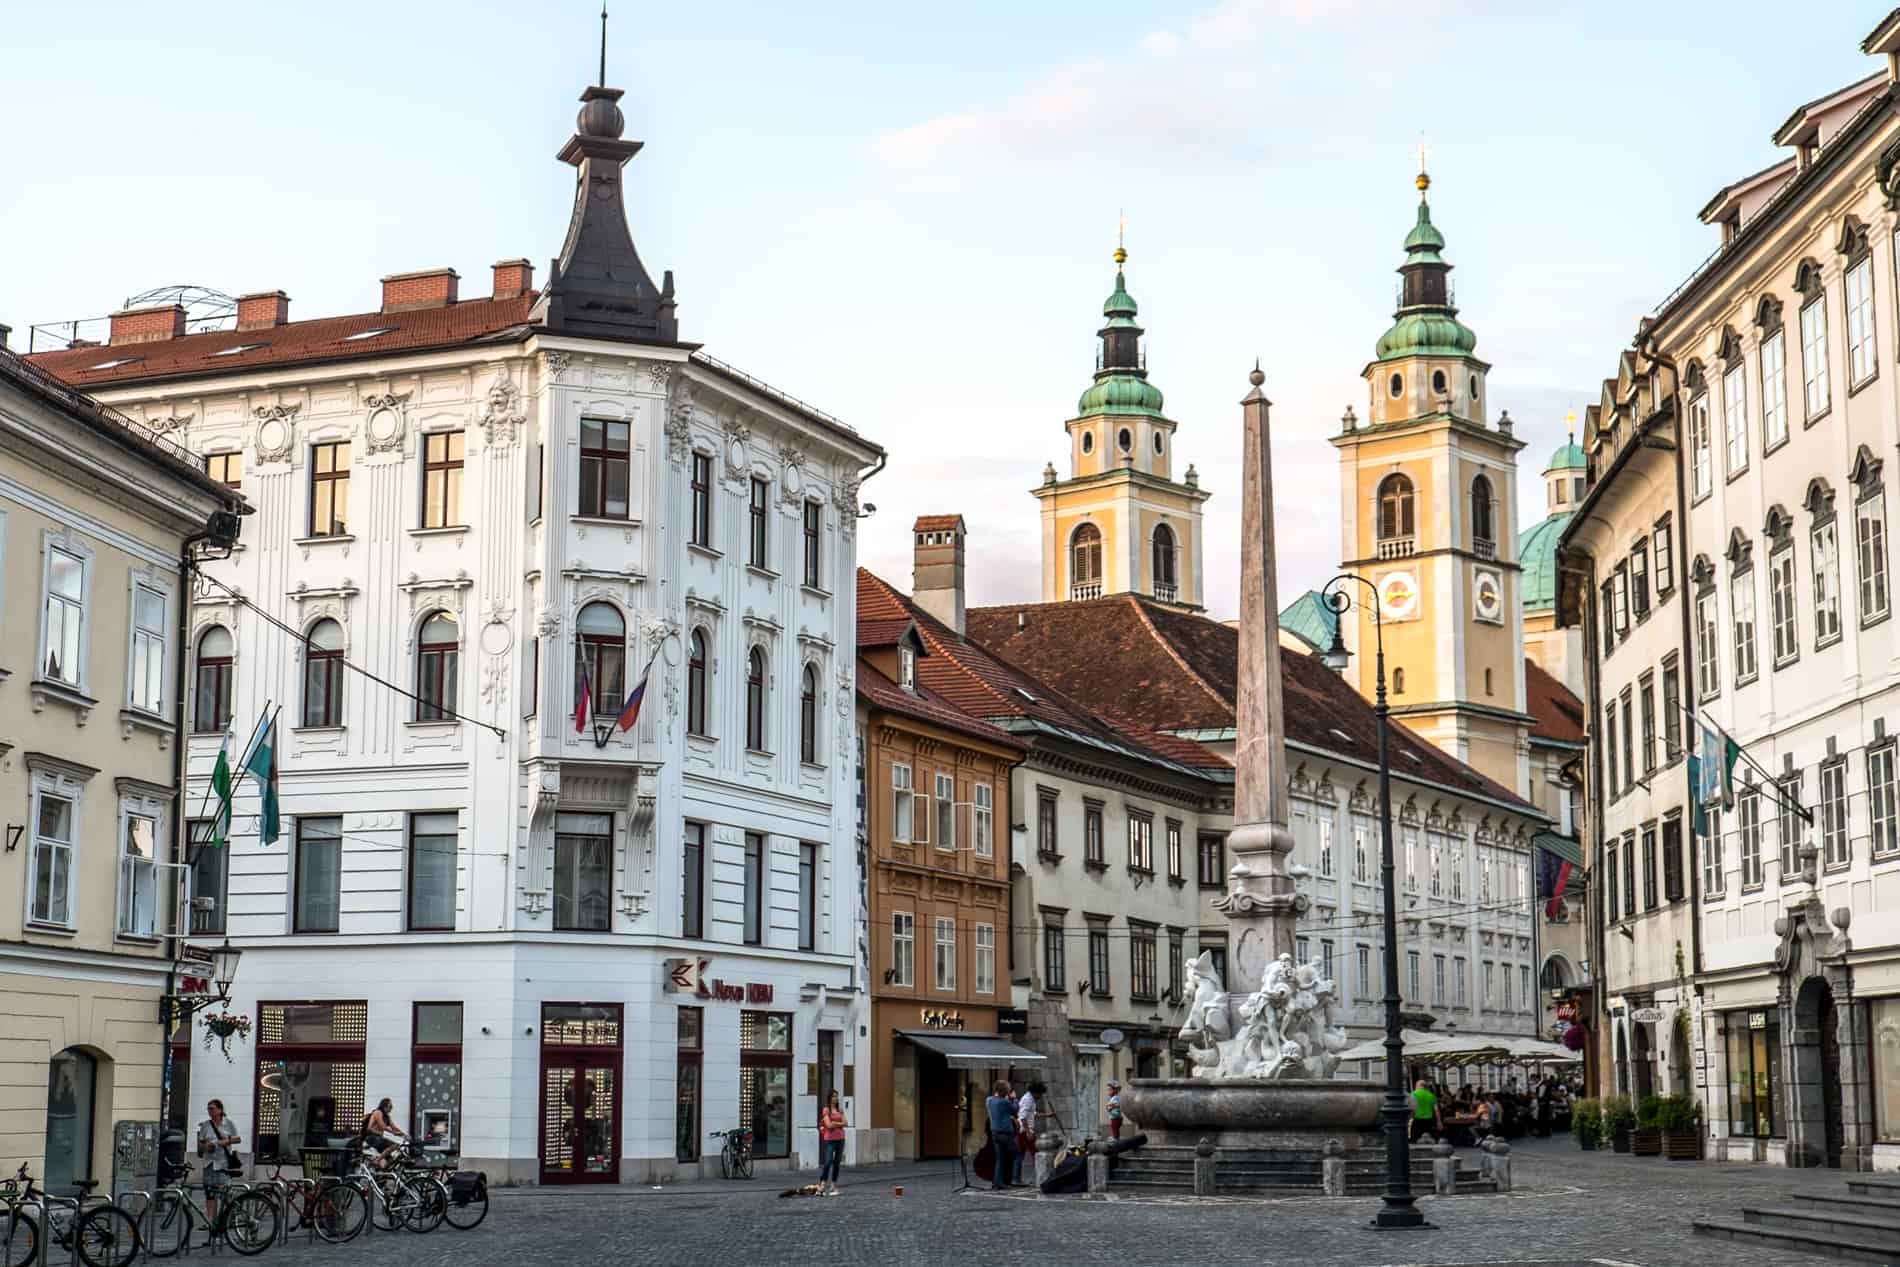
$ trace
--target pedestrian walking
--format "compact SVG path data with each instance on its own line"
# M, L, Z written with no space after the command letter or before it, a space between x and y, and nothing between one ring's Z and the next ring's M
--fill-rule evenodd
M207 1102L207 1119L199 1126L197 1150L201 1159L202 1179L205 1190L206 1210L211 1226L215 1228L221 1191L240 1168L238 1157L232 1150L242 1142L239 1133L227 1117L221 1100L214 1098Z
M1410 1133L1410 1142L1415 1143L1423 1136L1429 1135L1436 1138L1442 1131L1438 1107L1438 1098L1427 1079L1421 1077L1417 1080L1413 1094L1414 1112Z
M839 1196L837 1182L843 1154L847 1119L841 1107L839 1092L833 1088L820 1115L819 1129L820 1141L820 1196Z
M998 1080L993 1087L993 1092L985 1103L994 1156L991 1188L997 1191L1014 1185L1017 1153L1015 1137L1016 1124L1009 1082Z
M1120 1140L1123 1117L1120 1096L1121 1084L1115 1080L1111 1080L1106 1084L1109 1092L1107 1103L1107 1116L1111 1139Z
M1018 1154L1015 1179L1019 1184L1023 1182L1023 1170L1028 1166L1033 1176L1040 1100L1046 1093L1046 1086L1039 1081L1029 1083L1024 1094L1018 1102L1016 1121Z

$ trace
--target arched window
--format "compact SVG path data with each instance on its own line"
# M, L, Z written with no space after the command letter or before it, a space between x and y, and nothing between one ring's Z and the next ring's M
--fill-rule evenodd
M575 696L577 711L584 680L591 714L613 716L619 713L624 697L625 623L619 611L610 604L595 601L582 608L576 620Z
M306 635L304 677L303 723L305 727L333 727L342 725L343 634L339 623L332 619L324 619L316 623Z
M447 612L436 611L422 624L418 642L415 693L417 697L416 721L444 720L453 711L457 695L458 669L458 633L455 620Z
M800 760L808 764L818 764L817 720L818 712L818 685L817 672L815 666L807 665L803 674L800 699Z
M765 656L762 649L755 647L748 653L746 688L746 748L756 751L765 751L765 703L766 675Z
M214 626L203 633L198 642L193 714L195 731L199 733L219 733L230 725L232 714L232 672L234 645L230 632L222 626Z
M1412 482L1405 475L1396 473L1386 477L1379 486L1377 535L1380 541L1411 537L1414 533L1414 499Z
M1152 568L1155 596L1168 601L1174 600L1176 587L1176 547L1174 534L1166 524L1156 525L1153 537L1153 559Z
M1496 541L1494 530L1494 505L1492 487L1487 477L1481 474L1474 478L1471 488L1472 520L1472 533L1475 547L1482 549L1478 544L1491 545Z
M1095 525L1084 523L1073 533L1071 546L1072 558L1071 572L1072 598L1091 598L1099 596L1102 579L1102 538L1100 530Z
M71 1193L76 1182L94 1176L95 1090L97 1079L97 1059L87 1051L73 1046L58 1053L50 1060L45 1121L45 1148L41 1180L47 1192L57 1194Z
M1394 695L1402 695L1405 690L1405 676L1402 668L1395 668L1392 675Z
M700 735L707 734L707 648L703 631L695 630L692 634L689 643L687 698L687 728L690 733Z

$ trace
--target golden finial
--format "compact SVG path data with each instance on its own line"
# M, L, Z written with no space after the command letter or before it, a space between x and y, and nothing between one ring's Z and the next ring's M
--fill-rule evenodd
M1119 267L1124 264L1128 254L1125 249L1125 234L1126 222L1125 215L1118 210L1118 223L1117 246L1114 253L1114 259Z
M1428 148L1421 137L1418 147L1418 155L1419 169L1415 184L1423 199L1431 183L1427 170Z
M1576 416L1574 410L1567 412L1566 418L1567 430L1569 442L1574 444L1575 426Z

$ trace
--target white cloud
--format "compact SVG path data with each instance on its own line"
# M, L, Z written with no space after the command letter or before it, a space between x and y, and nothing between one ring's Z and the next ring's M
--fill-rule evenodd
M1157 30L1149 34L1142 39L1140 46L1145 52L1157 57L1171 56L1180 50L1181 40L1176 33L1166 30Z

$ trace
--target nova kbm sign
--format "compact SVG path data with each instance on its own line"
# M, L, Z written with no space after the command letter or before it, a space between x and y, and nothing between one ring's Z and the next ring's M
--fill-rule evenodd
M769 983L731 983L707 976L710 960L703 958L670 958L665 961L664 991L670 993L689 993L701 999L769 1005L773 999L773 986Z

